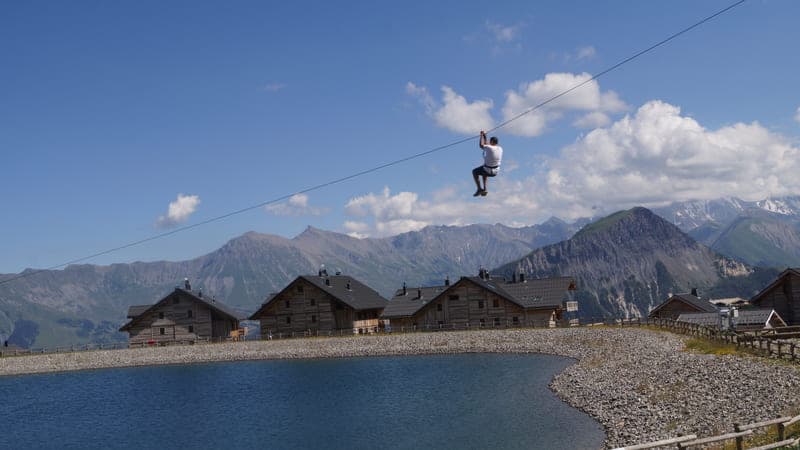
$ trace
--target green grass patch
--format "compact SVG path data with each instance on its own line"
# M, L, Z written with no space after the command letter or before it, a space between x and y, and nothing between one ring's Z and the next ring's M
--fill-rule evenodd
M718 355L728 355L741 353L734 344L722 343L704 339L690 339L685 342L686 350L700 353Z

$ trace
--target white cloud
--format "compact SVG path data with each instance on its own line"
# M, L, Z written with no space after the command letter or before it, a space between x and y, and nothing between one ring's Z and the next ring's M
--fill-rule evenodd
M798 107L796 113L794 117L794 120L799 123L800 123L800 107Z
M585 116L574 121L574 125L583 128L601 126L610 123L609 114L621 112L629 108L614 91L602 91L597 81L591 79L591 74L550 73L540 80L521 84L517 90L506 91L506 98L502 110L503 120L507 120L561 93L582 83L586 84L564 96L536 110L523 115L507 126L506 130L513 134L530 137L538 136L545 132L549 124L563 117L568 113L583 112ZM448 86L442 86L442 103L438 103L429 93L427 88L409 82L406 86L407 94L417 99L438 126L463 134L475 134L482 129L492 129L495 122L491 113L494 103L491 99L477 100L471 102Z
M310 215L317 216L322 214L327 210L326 209L309 206L308 201L309 198L307 194L295 194L285 202L265 206L266 211L275 215L284 216L299 216Z
M606 113L617 113L625 110L629 107L612 91L601 92L599 84L596 80L591 80L591 75L587 73L578 74L566 73L549 73L543 79L528 83L524 83L515 91L507 91L506 96L506 102L502 109L504 120L508 120L581 83L585 84L571 92L534 111L523 116L511 123L507 129L514 134L531 137L541 135L545 130L549 122L559 119L568 111L582 111Z
M474 187L469 180L457 185L450 185L427 196L411 192L392 194L387 187L379 194L369 194L351 199L345 213L359 218L361 235L384 236L435 224L460 225L479 223L534 224L554 215L566 219L595 216L634 206L658 207L675 201L712 199L731 196L754 200L800 193L800 150L787 138L772 132L758 123L738 123L713 130L707 129L694 119L681 114L680 108L660 101L651 101L607 127L593 130L562 149L558 155L547 159L532 172L526 173L519 169L512 175L503 167L497 178L491 178L488 197L476 199L471 196Z
M408 81L405 92L418 100L425 109L427 114L432 117L437 125L455 132L465 134L473 134L477 135L480 130L492 128L494 122L490 113L494 103L490 100L477 100L473 102L468 102L465 97L458 94L451 88L447 86L442 86L442 103L440 104L429 94L427 88L418 86Z
M773 133L757 123L739 123L716 130L705 129L694 119L681 115L678 107L659 101L650 101L639 108L635 115L625 117L607 128L594 130L573 144L563 149L559 157L549 162L546 191L551 199L563 199L581 204L585 209L595 205L605 205L619 208L637 205L656 206L674 201L710 199L728 196L735 196L751 200L800 192L800 181L794 176L800 169L800 150L791 146L787 139Z
M586 47L581 47L577 49L575 59L579 60L588 59L593 59L596 55L596 49L592 46L584 46Z
M286 88L287 84L283 83L273 82L272 83L268 83L262 86L261 90L269 92L277 92Z
M519 38L522 26L521 24L511 25L502 25L493 21L487 20L485 25L487 30L489 31L496 42L503 43L511 43Z
M603 127L608 125L612 122L610 118L607 114L598 111L594 111L583 116L573 122L573 126L579 128L590 129Z
M166 228L175 226L186 221L196 210L201 201L198 195L184 195L179 193L175 201L169 203L167 214L158 218L156 222L157 227Z

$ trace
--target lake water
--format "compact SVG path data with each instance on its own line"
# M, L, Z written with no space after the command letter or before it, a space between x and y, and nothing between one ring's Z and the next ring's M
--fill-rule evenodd
M142 448L311 448L320 449L343 448L524 448L529 449L600 448L605 438L601 426L587 415L561 402L547 387L551 377L572 363L569 359L540 355L467 354L463 355L368 358L328 360L239 362L201 365L134 368L0 378L0 448Z

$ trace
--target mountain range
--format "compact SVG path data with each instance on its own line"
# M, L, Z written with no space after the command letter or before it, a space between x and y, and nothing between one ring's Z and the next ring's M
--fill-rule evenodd
M582 316L641 316L672 292L685 292L694 286L709 296L749 296L770 281L777 271L756 266L781 267L800 264L800 196L746 203L733 198L699 202L683 202L653 211L638 207L594 221L586 219L571 224L555 218L535 226L513 228L502 225L434 226L392 237L360 239L311 227L292 239L252 231L231 240L214 252L183 262L139 262L106 266L74 265L62 270L41 272L0 285L0 338L24 347L124 340L125 336L117 332L129 305L154 303L188 277L195 287L245 313L252 312L263 300L299 274L315 273L325 263L330 274L337 271L356 277L388 297L404 282L411 286L441 284L446 277L476 274L480 266L507 277L521 268L533 276L572 275L579 280L578 298ZM0 274L0 280L15 276Z

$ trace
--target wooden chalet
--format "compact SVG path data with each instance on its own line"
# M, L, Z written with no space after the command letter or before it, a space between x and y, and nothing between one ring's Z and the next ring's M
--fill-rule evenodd
M676 320L681 314L692 313L718 313L718 308L708 300L701 299L692 294L676 294L671 296L665 301L650 311L648 317L653 318L666 318Z
M228 338L233 331L239 330L239 322L244 319L230 308L215 299L203 296L202 291L192 291L187 281L185 288L177 288L155 304L130 306L128 314L129 321L119 331L129 332L129 343L133 345L161 345L178 342L193 342L199 340L211 340Z
M692 323L721 329L727 327L727 321L730 320L730 324L735 331L740 332L763 330L786 326L786 324L777 312L773 309L740 309L736 315L730 319L726 317L725 313L721 311L712 313L683 313L677 319L678 322Z
M788 268L783 272L769 285L760 292L750 299L750 303L759 308L774 308L789 326L800 325L800 268Z
M311 275L299 276L278 293L271 295L249 319L260 321L260 326L262 338L268 338L273 335L281 333L307 332L316 333L320 331L352 330L356 333L376 332L381 326L379 316L388 302L379 293L350 276L338 275L330 276L321 271L317 276Z
M489 278L488 272L482 272L480 277L463 277L451 285L447 279L443 286L425 287L414 289L403 288L396 293L385 309L381 317L389 320L392 329L421 329L481 327L531 326L553 326L566 318L567 311L577 312L577 302L570 301L569 291L576 289L573 278L553 278L525 280L524 275L519 282L509 282Z

